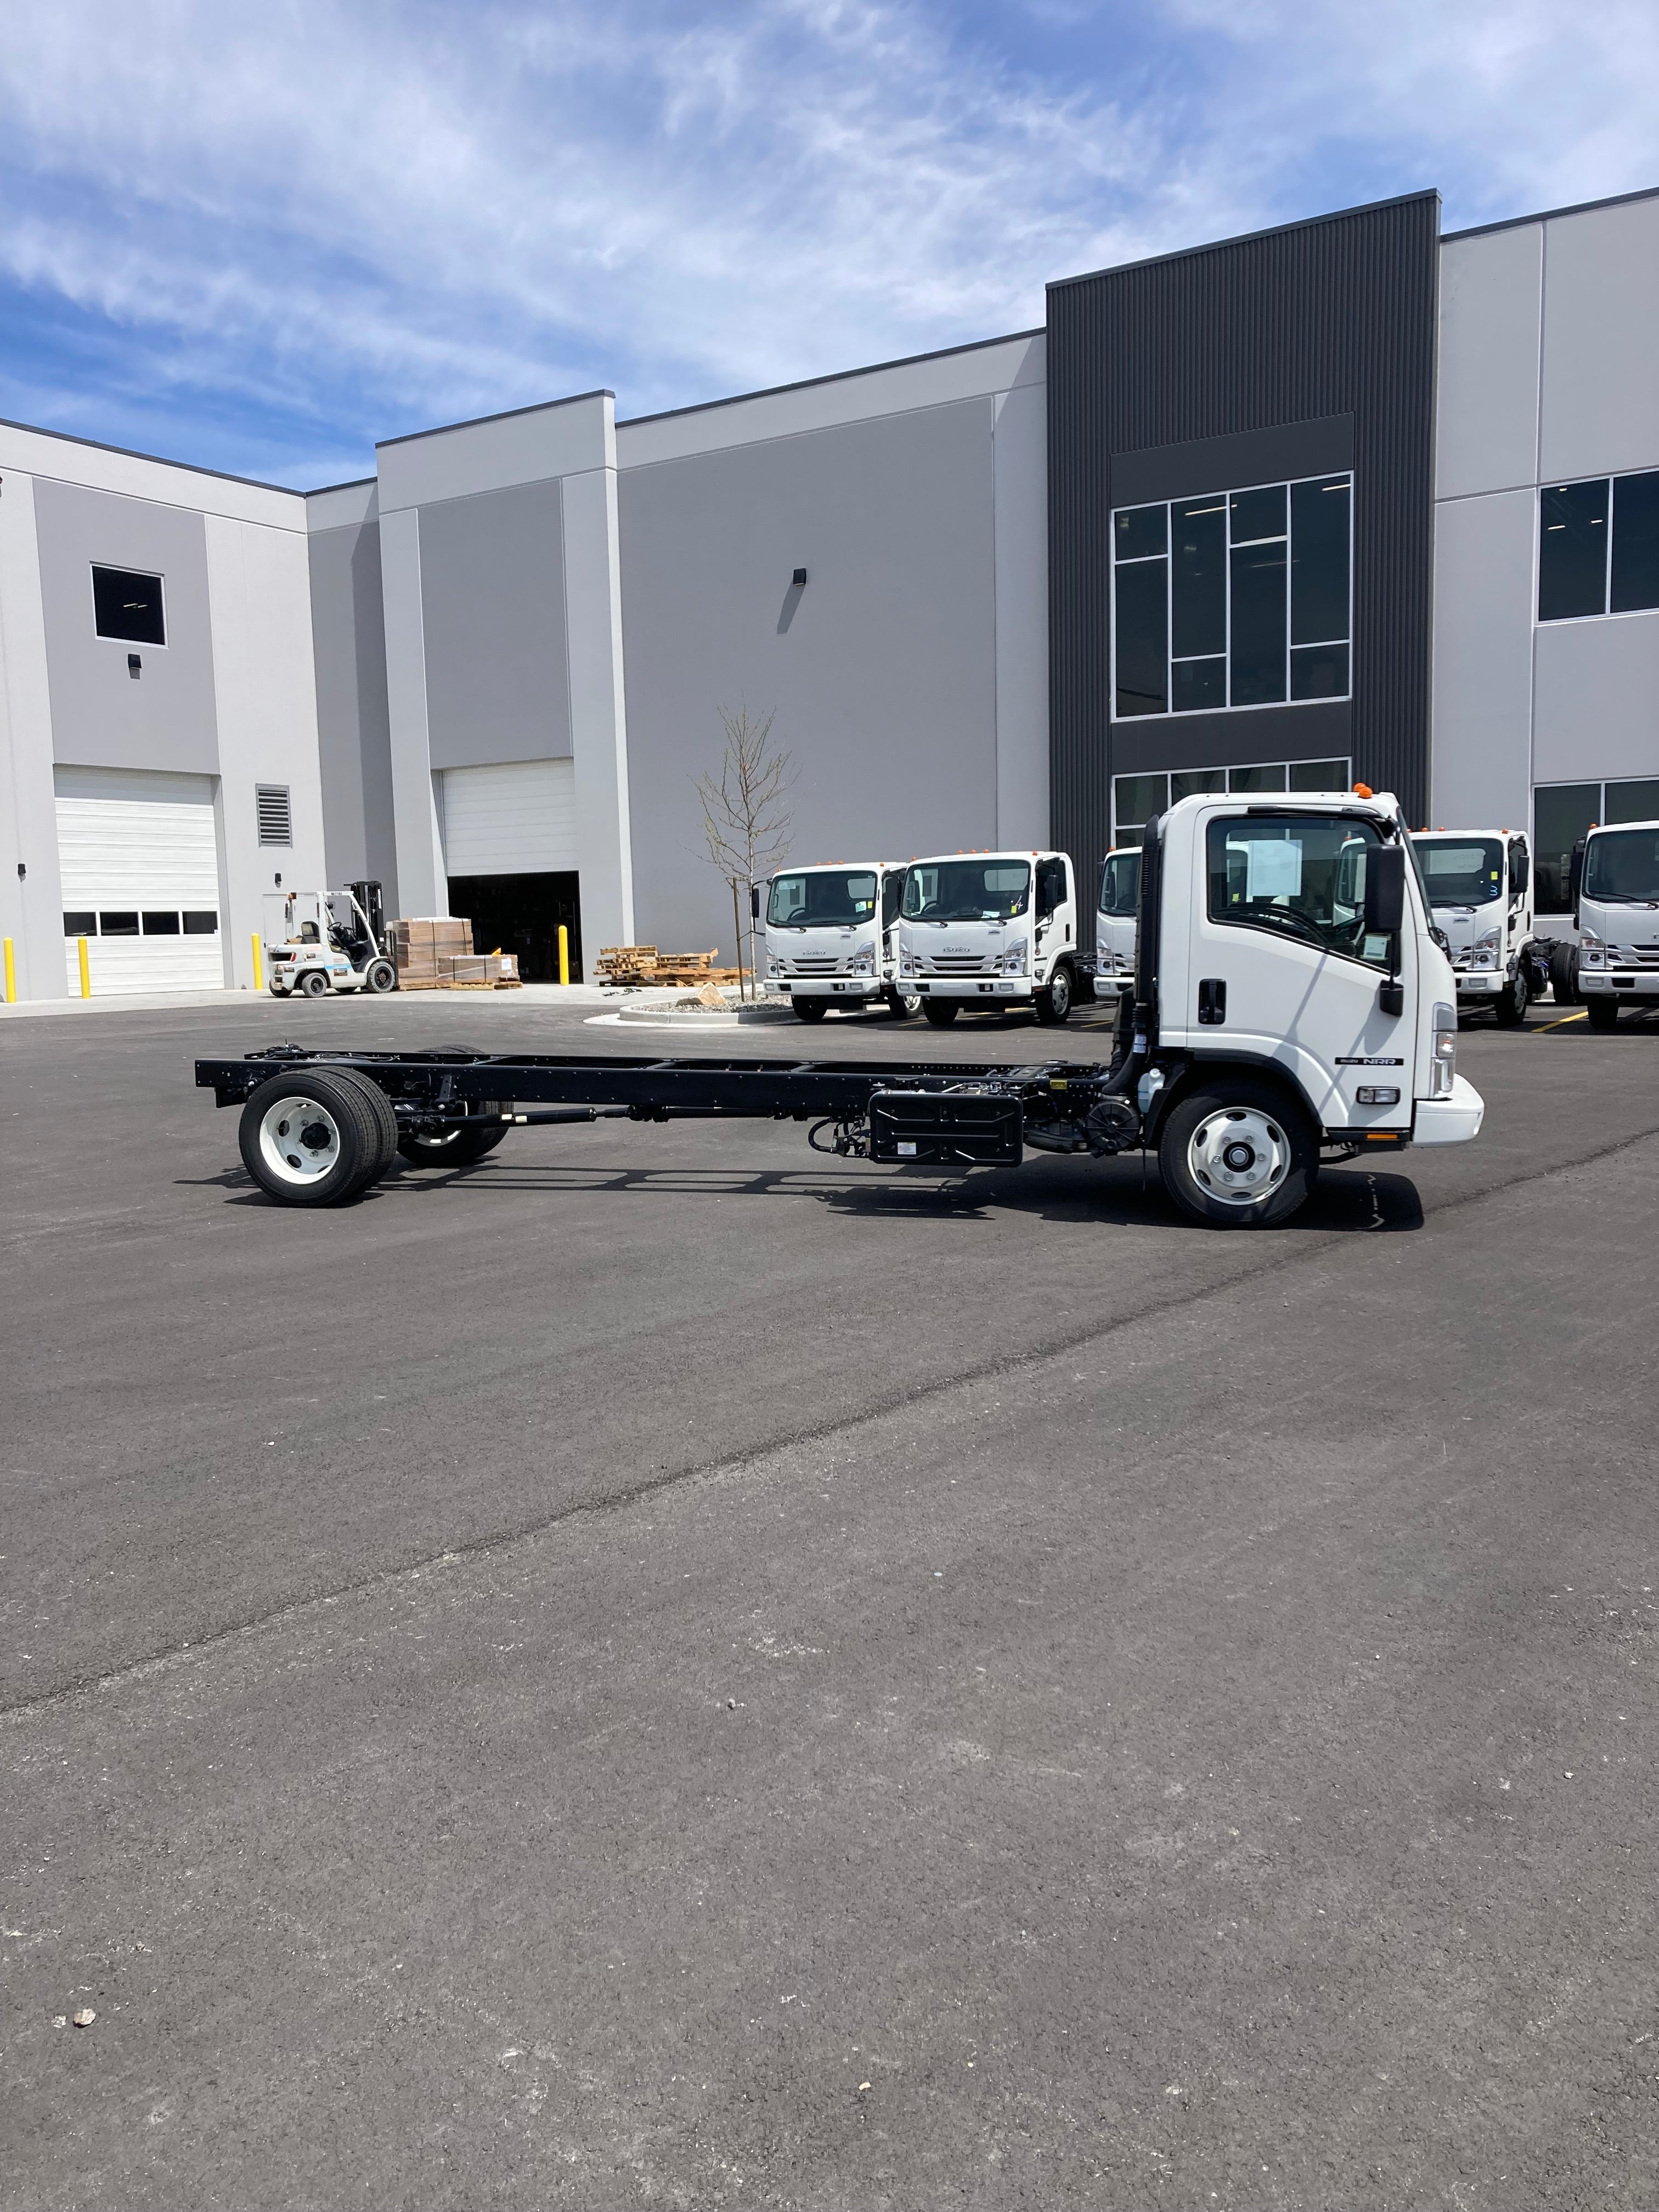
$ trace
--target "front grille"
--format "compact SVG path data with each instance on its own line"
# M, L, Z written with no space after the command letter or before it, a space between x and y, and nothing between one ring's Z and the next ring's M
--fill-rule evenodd
M979 956L938 956L927 963L931 972L942 975L977 975L992 972L989 958Z
M1610 965L1621 968L1646 969L1659 969L1659 945L1612 945L1607 948L1607 961Z
M833 957L798 958L793 964L793 972L804 976L820 976L831 975L837 972L839 963Z

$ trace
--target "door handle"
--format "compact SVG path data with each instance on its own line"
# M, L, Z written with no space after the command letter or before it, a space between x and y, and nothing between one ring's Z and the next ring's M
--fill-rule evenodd
M1199 982L1198 1019L1200 1025L1221 1025L1225 1022L1227 986L1224 979L1206 978Z

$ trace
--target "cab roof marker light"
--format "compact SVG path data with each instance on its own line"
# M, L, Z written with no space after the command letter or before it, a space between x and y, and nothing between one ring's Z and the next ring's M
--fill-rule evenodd
M1352 787L1353 794L1368 800L1375 795L1371 787L1363 782L1356 782Z

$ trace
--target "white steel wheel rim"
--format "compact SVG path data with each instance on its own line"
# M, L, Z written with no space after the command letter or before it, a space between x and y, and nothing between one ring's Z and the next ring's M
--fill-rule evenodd
M330 1110L313 1099L297 1093L276 1102L267 1109L259 1124L260 1156L274 1176L290 1186L301 1187L318 1182L337 1164L341 1156L341 1130Z
M1291 1166L1291 1145L1283 1127L1261 1109L1231 1107L1213 1112L1199 1123L1188 1144L1188 1164L1194 1181L1204 1193L1226 1205L1245 1207L1259 1203L1282 1186Z

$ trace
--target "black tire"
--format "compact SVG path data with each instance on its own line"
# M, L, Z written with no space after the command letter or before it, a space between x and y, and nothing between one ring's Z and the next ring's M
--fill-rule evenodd
M1073 1003L1073 984L1070 965L1062 960L1053 970L1048 986L1036 993L1034 1002L1039 1024L1051 1026L1063 1024L1069 1017Z
M368 992L376 995L387 994L396 989L398 982L397 970L391 959L377 958L370 962L365 972L365 986Z
M367 1188L382 1179L398 1152L399 1134L396 1113L387 1095L372 1079L356 1068L340 1068L329 1071L340 1080L356 1085L368 1103L379 1137L374 1159L362 1187Z
M1518 964L1514 978L1497 997L1494 1008L1498 1024L1500 1027L1510 1029L1521 1027L1523 1024L1529 998L1528 976L1523 964Z
M792 1000L793 1009L798 1019L809 1023L815 1023L823 1020L829 1009L827 1000L815 997L796 997Z
M503 1109L500 1103L489 1102L477 1109L476 1117L436 1135L406 1133L398 1139L397 1149L412 1165L423 1168L451 1168L471 1164L492 1152L502 1142L511 1126L498 1118Z
M924 998L922 1006L922 1012L927 1021L933 1026L945 1027L954 1023L960 1010L958 1002L951 999L940 1000Z
M1585 1001L1589 1026L1602 1033L1613 1031L1618 1024L1620 1008L1619 1000L1612 995L1599 993L1588 997Z
M307 971L300 977L297 986L299 993L309 998L319 998L329 994L331 987L328 976L323 970L313 969Z
M1565 941L1558 944L1551 957L1550 967L1552 993L1555 1003L1562 1006L1577 1003L1577 947L1571 943Z
M364 1079L348 1072L306 1066L276 1073L257 1088L243 1107L239 1129L240 1154L251 1176L274 1200L285 1206L315 1208L347 1203L383 1172L386 1159L384 1124Z
M885 1002L890 1013L898 1020L912 1019L921 1010L923 1000L920 994L906 994L896 988L885 993Z
M1315 1134L1305 1114L1271 1085L1221 1079L1181 1099L1167 1115L1158 1142L1159 1169L1167 1192L1180 1209L1204 1225L1229 1229L1268 1229L1289 1220L1304 1203L1316 1180L1318 1161ZM1235 1141L1252 1158L1225 1162L1221 1147ZM1241 1180L1229 1188L1222 1178L1236 1172Z

